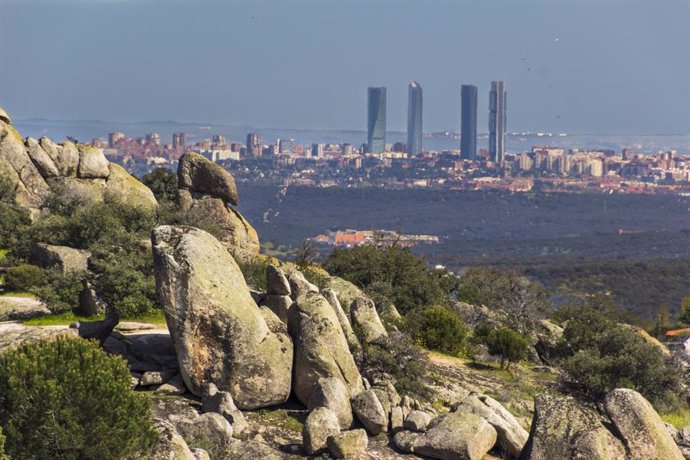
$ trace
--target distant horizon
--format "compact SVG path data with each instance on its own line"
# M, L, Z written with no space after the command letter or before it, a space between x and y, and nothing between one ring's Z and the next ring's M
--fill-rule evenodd
M131 121L96 119L65 119L40 117L18 118L12 117L13 123L31 123L44 121L54 123L95 123L107 125L145 125L149 124L194 125L227 128L244 128L256 130L287 131L343 132L354 133L363 133L366 138L367 129L329 128L300 128L280 126L258 126L240 123L236 124L201 121L157 120L137 120ZM690 132L647 133L629 132L590 132L537 130L523 131L515 131L507 130L506 135L517 135L542 133L551 134L566 134L570 136L614 136L618 135L623 136L690 136ZM446 132L460 134L460 127L450 130L423 130L423 134L434 134ZM407 130L387 130L386 133L405 134ZM488 135L488 131L478 131L478 135Z

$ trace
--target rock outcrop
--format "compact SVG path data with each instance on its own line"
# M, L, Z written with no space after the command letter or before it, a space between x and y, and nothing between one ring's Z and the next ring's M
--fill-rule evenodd
M361 429L349 430L329 437L327 443L330 454L337 459L346 459L357 458L366 451L368 444L368 438L365 430Z
M314 388L320 379L333 377L341 380L349 390L351 395L355 395L363 390L361 375L349 350L348 345L335 313L324 297L316 292L310 292L298 298L290 308L288 316L289 331L294 343L294 367L293 390L298 400L306 405Z
M308 455L313 455L327 449L327 441L329 437L337 434L341 431L336 414L331 409L323 407L318 407L311 412L306 420L302 430L304 447Z
M387 431L388 421L385 409L378 398L376 394L373 390L365 390L354 396L352 400L352 409L357 417L371 435L376 435L383 431Z
M605 407L608 414L626 444L632 460L682 460L684 457L672 437L666 429L662 420L649 402L636 391L628 389L616 389L607 394L605 401Z
M27 138L26 142L7 119L0 119L0 176L9 182L10 186L14 188L17 202L31 211L33 217L37 217L39 208L52 192L57 191L86 200L103 201L106 196L112 199L133 206L153 210L158 206L152 191L118 166L108 162L101 149L86 145L76 145L70 142L54 143L49 139L44 137L38 140Z
M192 222L205 222L218 228L222 234L221 241L237 251L246 251L250 253L258 253L260 249L258 235L255 230L243 216L230 205L237 205L239 200L234 179L230 173L201 155L189 152L181 157L178 168L178 190L180 210L187 215L187 219Z
M524 460L583 459L594 460L622 460L626 458L625 449L621 442L608 431L594 412L581 406L571 397L542 394L535 397L535 410L529 439L521 455Z
M452 412L434 420L425 433L413 433L409 431L402 431L397 433L394 438L395 445L401 450L436 459L453 459L480 460L494 445L497 438L496 430L482 418L475 415L461 412ZM555 458L569 458L567 457L552 457Z
M374 343L388 336L387 332L381 321L377 312L373 301L364 297L359 297L353 301L350 307L350 313L353 329L360 334L360 340L365 343Z
M76 249L65 246L58 246L42 243L38 243L33 249L29 261L31 263L46 269L54 268L63 274L78 272L86 272L88 268L88 258L92 255L88 251Z
M308 402L307 407L310 411L318 407L326 407L332 410L336 414L341 429L347 429L352 425L353 419L352 408L350 402L350 391L340 378L333 377L320 379L317 383L312 392Z
M353 353L361 351L361 345L352 327L349 319L342 307L334 290L330 288L328 288L321 291L321 293L328 302L333 308L336 314L347 341L349 348Z
M505 409L499 402L488 396L474 393L464 399L455 409L457 411L474 414L483 418L496 429L498 436L498 442L506 456L514 458L519 456L528 439L529 435L522 427L512 414Z
M255 409L285 402L290 394L292 373L293 347L285 326L270 310L256 306L238 266L225 247L211 235L199 229L188 227L160 226L153 231L152 237L157 290L175 346L182 376L187 387L193 394L200 395L208 383L214 383L221 390L229 391L236 405L241 409Z

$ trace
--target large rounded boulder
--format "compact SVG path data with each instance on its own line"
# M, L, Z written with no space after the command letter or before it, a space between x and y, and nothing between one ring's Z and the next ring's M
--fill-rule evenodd
M222 244L210 234L196 228L173 226L162 226L154 229L152 237L157 290L175 346L182 376L186 385L193 394L200 395L209 383L213 383L221 390L229 391L239 409L253 409L281 403L287 400L291 388L293 347L285 326L269 309L256 307L238 265Z
M345 384L351 395L355 395L363 390L362 379L353 357L349 350L346 339L335 312L325 298L317 292L309 292L299 297L288 312L289 331L294 341L295 368L293 382L293 389L299 401L307 405L314 388L322 378L338 378Z

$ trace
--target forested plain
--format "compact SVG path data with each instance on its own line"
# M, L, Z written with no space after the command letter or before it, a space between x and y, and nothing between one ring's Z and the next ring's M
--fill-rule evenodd
M242 198L240 209L256 227L263 241L285 250L298 247L305 239L331 230L354 229L385 229L408 233L438 235L441 240L440 244L419 246L414 250L433 264L441 264L456 272L474 266L494 266L525 273L539 280L548 288L557 304L585 294L607 292L619 306L652 318L663 304L673 312L678 310L683 297L690 295L690 197L661 195L505 193L496 191L477 192L444 190L405 189L278 187L241 183L239 187Z

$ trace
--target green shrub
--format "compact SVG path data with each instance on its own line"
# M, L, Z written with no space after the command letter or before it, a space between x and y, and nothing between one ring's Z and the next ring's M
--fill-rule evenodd
M468 270L461 276L455 293L458 301L464 302L474 305L484 305L490 308L504 311L507 315L508 325L513 329L526 335L533 330L536 322L551 313L552 308L548 292L540 283L533 281L526 277L512 272L485 268L473 268Z
M416 309L447 303L449 293L442 288L450 284L441 282L441 277L427 266L426 262L412 253L409 249L395 246L382 247L368 246L360 246L350 249L335 249L328 258L324 267L330 274L340 276L363 289L373 297L382 296L389 299L403 315Z
M44 286L46 282L46 278L44 270L37 266L29 264L23 263L22 264L9 268L5 276L5 282L7 290L12 291L30 291L32 288Z
M44 302L49 310L53 313L61 313L69 311L78 306L80 293L83 287L82 282L82 278L86 275L82 272L76 272L64 274L56 270L45 270L45 277L46 281L43 285L32 288L30 291Z
M499 356L500 360L500 365L502 369L508 369L510 364L525 358L527 353L528 343L525 338L515 331L508 328L503 327L485 334L483 339L491 355Z
M0 423L6 437L6 449L11 458L58 459L109 459L136 458L138 453L147 451L156 439L151 424L150 401L130 390L130 375L126 363L122 358L109 355L100 349L96 343L74 338L63 337L55 340L29 344L0 354Z
M250 287L258 290L264 292L267 290L266 268L269 263L265 260L258 258L250 258L234 256L235 260L243 274L246 282Z
M402 332L392 332L388 337L371 344L363 343L363 355L361 367L363 374L372 381L379 376L392 376L395 380L395 387L400 394L408 394L428 400L432 394L428 386L424 384L423 380L426 374L426 364L428 357L420 347L415 344L408 335Z
M445 353L451 355L458 355L464 348L468 330L458 315L446 308L441 306L434 306L410 315L406 319L406 324L408 328L413 334L416 341L427 348Z
M667 359L658 347L647 342L631 328L619 325L594 310L584 310L581 317L570 319L564 331L564 339L568 344L564 347L568 353L563 362L563 368L567 373L570 383L574 385L593 401L600 402L609 391L621 387L634 389L642 394L659 410L670 410L680 407L679 400L681 371Z
M142 177L142 183L151 189L151 190L158 201L167 201L172 202L177 198L178 182L178 177L176 173L167 168L157 168Z

